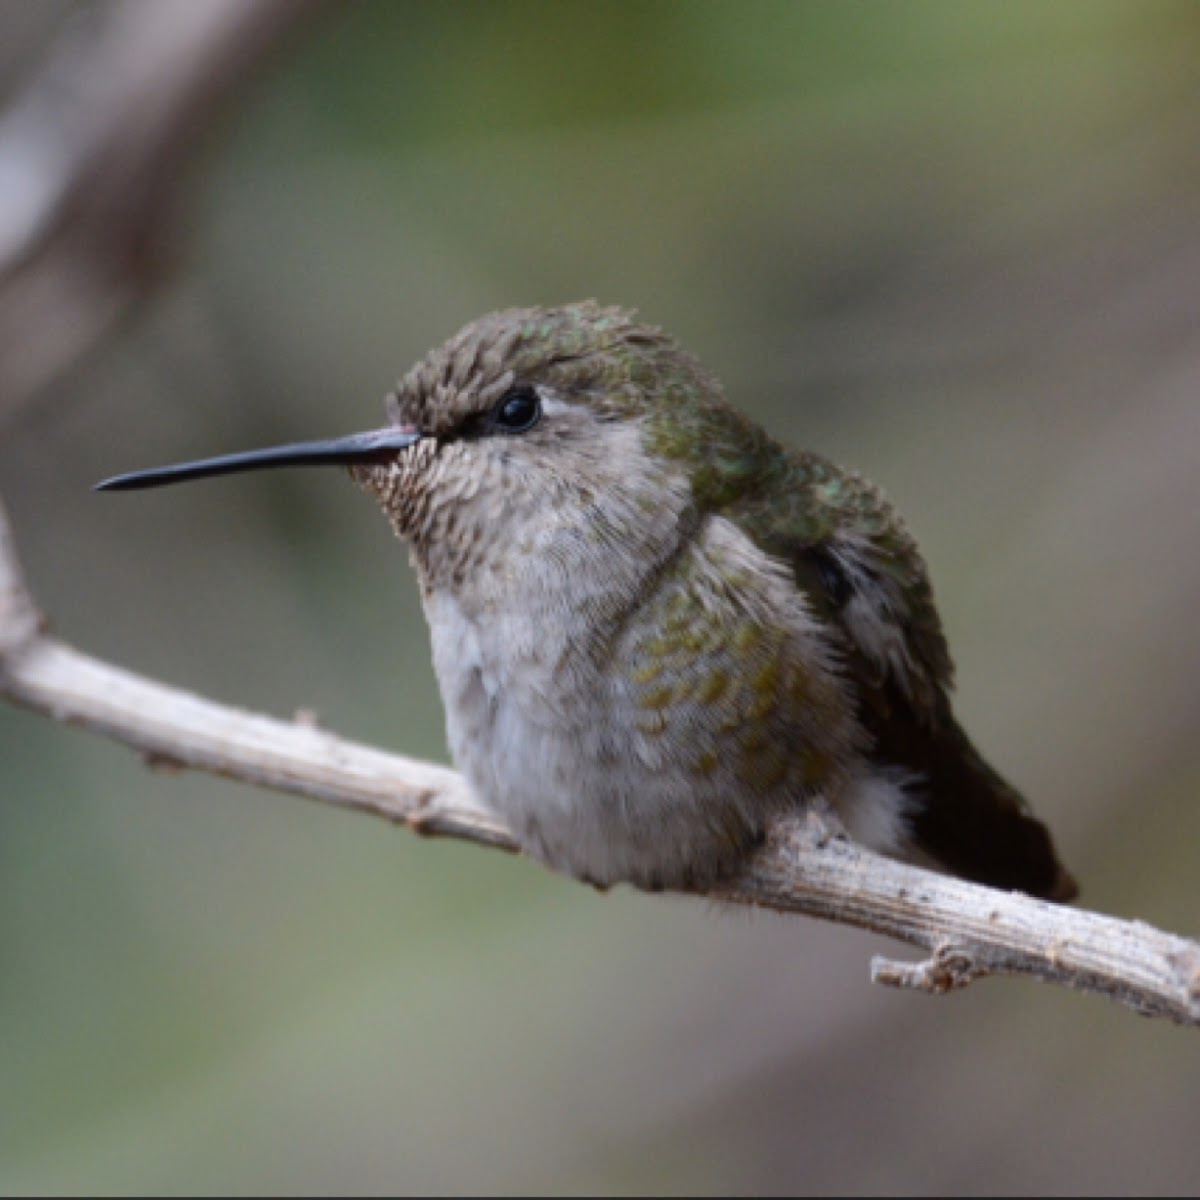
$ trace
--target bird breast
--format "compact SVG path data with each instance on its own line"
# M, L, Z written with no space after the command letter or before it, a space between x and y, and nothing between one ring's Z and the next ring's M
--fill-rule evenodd
M825 638L789 574L760 552L736 525L712 516L670 557L636 579L609 572L582 584L577 573L521 571L484 606L446 589L426 589L425 600L453 758L479 795L505 819L526 851L559 869L603 885L623 880L650 887L692 884L718 875L758 835L770 813L834 785L848 770L855 752L850 708Z

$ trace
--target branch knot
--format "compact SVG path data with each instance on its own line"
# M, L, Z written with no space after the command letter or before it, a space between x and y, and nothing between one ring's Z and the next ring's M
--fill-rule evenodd
M877 956L871 962L871 978L873 982L893 987L917 990L933 994L943 994L964 988L976 979L988 975L988 971L965 946L951 941L942 941L937 944L929 958L918 963L908 963Z

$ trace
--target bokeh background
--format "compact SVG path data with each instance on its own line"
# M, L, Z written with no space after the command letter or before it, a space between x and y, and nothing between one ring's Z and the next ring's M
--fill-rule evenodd
M309 23L233 102L190 170L173 274L156 299L57 386L0 426L0 478L36 597L73 644L157 678L276 715L311 707L333 730L420 756L445 758L442 721L412 574L382 519L336 472L251 476L144 496L93 496L91 482L133 467L371 426L394 376L469 319L493 307L587 298L630 305L682 337L773 433L857 467L885 486L922 540L959 668L959 711L979 742L1047 818L1090 906L1195 935L1200 929L1200 7L1186 3L584 3L416 1L336 5ZM1194 1192L1200 1184L1200 1037L1087 997L1016 981L990 981L943 1000L871 988L868 957L896 947L848 929L628 893L599 896L525 861L464 846L423 842L374 821L195 775L154 774L122 748L8 708L0 720L0 1191L1098 1192ZM0 6L0 90L11 99L78 13L72 5L5 0Z

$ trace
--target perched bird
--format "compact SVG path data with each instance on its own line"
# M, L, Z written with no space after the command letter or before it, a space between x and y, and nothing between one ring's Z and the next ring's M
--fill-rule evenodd
M387 399L388 426L372 433L242 454L118 477L100 488L132 488L273 465L340 463L378 501L416 564L454 760L481 798L506 820L523 849L552 867L602 886L624 881L645 888L697 888L736 870L776 816L823 797L855 839L883 853L943 869L975 881L1058 900L1073 898L1076 886L1023 799L980 756L951 713L952 664L923 561L900 517L875 485L811 452L787 450L727 403L719 384L672 337L621 309L586 304L509 310L476 319L412 369Z

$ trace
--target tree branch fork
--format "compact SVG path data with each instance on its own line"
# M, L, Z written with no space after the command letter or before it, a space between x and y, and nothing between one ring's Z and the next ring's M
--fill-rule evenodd
M938 994L953 991L989 975L1022 975L1109 997L1145 1015L1200 1027L1200 943L1130 921L986 888L880 857L847 841L818 813L781 820L738 875L705 893L709 900L813 916L888 935L927 951L928 957L915 963L876 957L870 975L880 984ZM0 508L0 696L53 720L96 732L133 748L153 767L191 768L383 818L423 835L449 837L516 852L516 841L500 819L473 795L461 775L445 767L356 744L317 727L304 713L290 723L230 707L149 680L91 657L52 637L24 582L8 522Z

